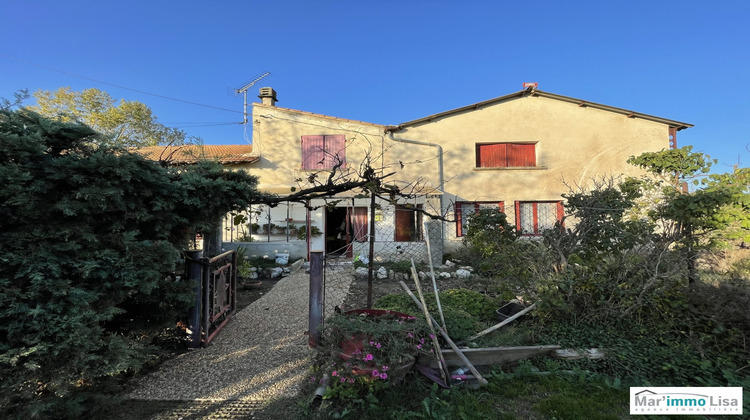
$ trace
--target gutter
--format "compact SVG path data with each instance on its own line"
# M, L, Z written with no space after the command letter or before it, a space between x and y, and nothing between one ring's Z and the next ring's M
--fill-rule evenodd
M438 167L438 180L439 184L437 189L443 193L444 183L443 158L443 149L439 144L420 141L394 137L393 133L403 129L399 126L386 126L385 131L391 140L398 142L418 145L425 146L434 147L437 149Z
M395 137L393 133L403 129L399 126L386 126L385 131L390 139L396 142L412 144L423 146L434 147L437 149L438 166L438 180L439 184L437 189L441 192L439 198L441 217L444 210L444 181L443 158L443 149L439 144L407 139ZM440 233L441 249L444 249L445 233L445 221L440 221Z

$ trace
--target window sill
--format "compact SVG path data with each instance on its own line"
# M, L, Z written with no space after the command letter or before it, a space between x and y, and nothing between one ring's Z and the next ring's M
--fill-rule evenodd
M537 166L533 167L474 167L472 171L497 171L518 170L546 170L549 168L542 166Z

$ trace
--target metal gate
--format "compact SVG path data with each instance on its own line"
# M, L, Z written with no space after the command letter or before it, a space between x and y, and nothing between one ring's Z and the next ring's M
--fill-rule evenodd
M231 250L211 258L202 258L203 251L186 251L186 262L188 279L195 285L195 305L190 311L188 332L190 339L190 347L206 346L232 317L236 311L237 283L236 271L237 261L236 251Z

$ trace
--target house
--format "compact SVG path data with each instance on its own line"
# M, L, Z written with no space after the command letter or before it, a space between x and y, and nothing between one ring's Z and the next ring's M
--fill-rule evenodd
M626 163L627 157L677 146L677 131L689 128L691 124L538 90L533 86L514 93L395 125L387 126L317 114L277 106L276 92L270 88L260 89L261 103L253 103L253 141L260 158L251 171L259 176L261 189L285 192L309 174L331 169L338 159L351 169L366 159L382 173L397 172L389 179L400 188L408 188L420 179L423 194L411 202L381 203L382 214L376 214L375 243L398 242L404 247L418 247L422 241L421 214L412 209L424 208L454 221L441 223L439 227L442 247L447 251L458 246L465 233L468 216L483 207L501 208L524 236L536 237L563 217L562 194L568 191L566 185L586 185L593 177L643 174L641 170ZM365 237L368 199L342 196L340 202L327 212L317 210L309 213L309 221L331 239L339 228L339 219L357 217L356 229L343 244L351 243ZM327 239L312 239L307 248L335 251Z
M448 221L427 223L434 258L457 247L465 234L468 216L484 207L500 208L523 235L534 238L563 217L562 196L570 185L586 185L593 177L643 174L641 170L626 163L627 157L677 146L677 132L693 126L686 123L538 90L533 86L511 94L394 125L384 125L323 115L277 106L277 93L271 88L260 88L260 102L252 105L253 138L252 161L243 162L242 168L259 177L259 189L284 195L309 185L309 181L324 180L329 173L359 172L364 161L379 174L391 174L385 181L392 187L409 195L377 199L375 212L370 210L371 200L356 190L336 195L333 200L316 199L304 204L292 203L274 208L257 206L246 213L247 224L225 226L225 242L251 238L251 253L268 254L283 252L305 257L311 249L353 257L367 254L369 233L373 224L376 253L383 259L425 254L425 213L442 214Z

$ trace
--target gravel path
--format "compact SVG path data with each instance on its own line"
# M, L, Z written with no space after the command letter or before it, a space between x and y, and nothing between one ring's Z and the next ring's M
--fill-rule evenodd
M156 370L138 382L135 387L125 398L137 400L181 400L185 401L216 400L264 401L296 395L302 380L306 377L312 351L308 349L308 337L304 333L308 328L309 276L302 269L279 281L270 292L237 313L207 348L193 350L166 361ZM351 282L351 278L330 285L338 291L348 289ZM342 303L327 293L327 309Z

